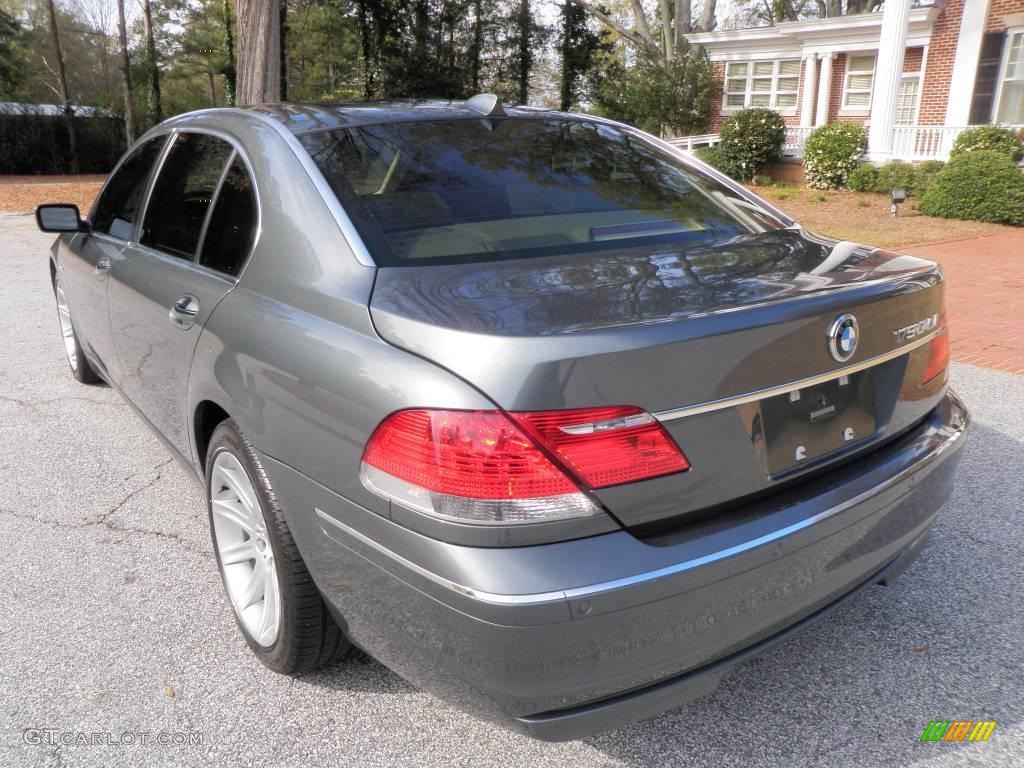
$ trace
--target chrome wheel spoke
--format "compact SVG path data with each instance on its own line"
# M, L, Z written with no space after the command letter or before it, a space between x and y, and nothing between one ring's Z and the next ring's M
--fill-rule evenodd
M219 551L222 564L227 566L254 560L262 556L251 538L248 538L237 542L220 547Z
M256 533L255 527L244 505L235 500L213 499L211 502L214 515L221 520L231 524L250 536Z
M242 611L251 607L263 599L266 593L266 574L264 566L261 560L257 560L248 582L240 591L239 598L239 607Z
M216 477L246 508L247 513L251 516L258 510L258 505L254 491L243 469L232 469L221 467L218 472Z
M277 615L279 599L277 593L277 578L268 578L266 582L263 603L263 610L258 629L258 637L261 639L270 633L272 639L277 633L278 615ZM273 562L267 564L268 570L272 569Z

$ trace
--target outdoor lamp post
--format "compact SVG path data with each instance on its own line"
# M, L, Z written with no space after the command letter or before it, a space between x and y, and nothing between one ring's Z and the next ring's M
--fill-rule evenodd
M891 199L891 212L893 217L898 216L898 205L906 201L906 189L901 187L892 188L890 195Z

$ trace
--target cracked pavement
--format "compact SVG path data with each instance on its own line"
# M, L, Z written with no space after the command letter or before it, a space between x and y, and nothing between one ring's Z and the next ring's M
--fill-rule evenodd
M32 217L0 215L2 274L0 293L0 766L206 766L210 765L511 766L1003 766L1021 765L1024 738L1024 378L961 364L954 368L953 382L973 411L974 431L962 460L958 488L920 558L892 587L872 589L811 629L737 668L711 697L640 724L579 742L547 745L482 723L420 692L372 660L358 659L295 680L272 674L257 663L234 626L212 555L202 494L128 406L109 387L78 385L67 372L46 265L48 237L36 232ZM201 732L201 745L50 743L26 743L26 728L98 734ZM995 719L999 723L988 743L921 743L918 737L932 719Z

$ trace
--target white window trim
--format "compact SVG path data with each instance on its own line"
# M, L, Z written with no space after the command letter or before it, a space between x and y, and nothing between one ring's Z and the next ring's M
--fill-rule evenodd
M722 83L722 100L721 115L726 116L753 106L765 106L751 104L752 84L754 79L753 70L755 64L769 61L773 63L771 78L770 103L765 107L775 111L784 116L792 117L797 115L799 107L800 86L803 75L804 62L798 57L787 57L764 59L748 59L726 62ZM800 69L797 75L797 87L795 91L784 91L784 93L793 93L795 98L794 105L781 107L776 104L779 93L777 86L780 78L780 66L782 61L797 61L800 65ZM729 70L729 64L747 63L747 73L741 77L745 80L744 101L744 106L727 105L729 95L739 95L738 91L728 92ZM767 79L769 75L762 75L758 79ZM756 93L762 94L767 92L760 91ZM784 77L794 77L792 74ZM731 79L740 79L736 77Z
M878 56L878 51L846 52L845 67L839 112L839 116L866 116L870 114L876 75ZM850 65L851 59L865 57L870 54L874 56L874 63L871 70L871 87L867 89L868 97L868 105L864 107L846 107L847 96L850 92L849 83L851 74ZM868 70L856 70L856 74L864 74ZM855 89L859 93L863 93L864 89Z
M1005 81L1009 60L1010 51L1012 47L1012 40L1018 34L1024 34L1024 27L1013 27L1006 30L1007 34L997 78L995 96L990 117L992 123L996 125L1003 94L1003 88Z
M922 99L923 79L923 71L915 72L903 72L901 76L898 88L902 88L903 80L912 78L916 79L918 84L915 104L912 117L910 123L901 123L897 120L894 124L899 126L918 125L919 113ZM898 112L898 101L899 95L897 91L897 114Z

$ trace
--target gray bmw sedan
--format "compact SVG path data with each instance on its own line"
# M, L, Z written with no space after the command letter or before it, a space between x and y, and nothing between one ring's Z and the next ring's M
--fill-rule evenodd
M70 370L81 382L105 381L120 392L205 490L213 544L230 606L253 653L273 671L299 674L361 648L415 684L474 714L547 740L575 738L656 714L711 691L728 668L813 622L869 586L888 583L912 562L949 493L969 416L947 384L949 348L941 272L932 262L815 235L734 182L641 131L603 119L503 105L486 94L463 103L405 102L268 106L200 111L172 118L145 134L117 165L85 220L73 205L40 206L40 228L59 233L48 263Z

